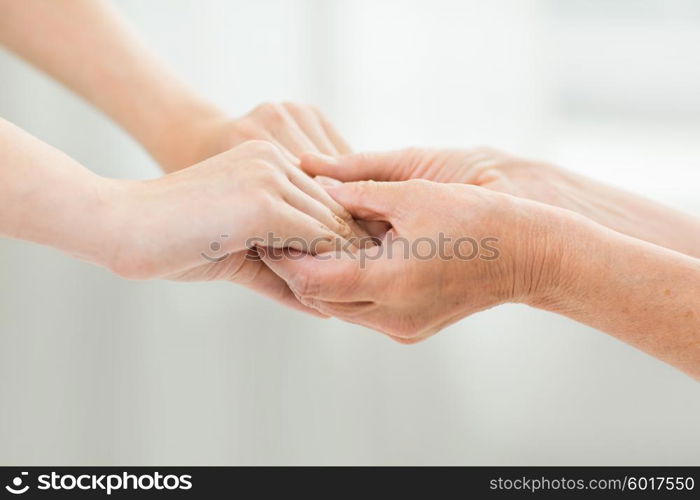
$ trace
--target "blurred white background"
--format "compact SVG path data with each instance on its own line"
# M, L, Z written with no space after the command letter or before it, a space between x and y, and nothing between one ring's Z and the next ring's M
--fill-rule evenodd
M361 327L303 316L230 284L133 283L121 280L103 270L29 243L1 240L0 249L0 464L700 464L700 385L675 370L599 332L560 317L519 306L506 306L470 317L427 342L403 347ZM295 99L320 105L358 150L421 145L487 145L546 159L700 215L700 3L693 0L329 1L122 0L118 5L159 53L189 82L236 115L265 100ZM82 101L8 53L0 52L0 114L107 177L147 177L159 175L153 163L126 135Z

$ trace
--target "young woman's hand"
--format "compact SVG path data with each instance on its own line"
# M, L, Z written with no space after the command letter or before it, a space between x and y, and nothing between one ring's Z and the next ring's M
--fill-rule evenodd
M314 152L334 156L349 154L351 150L347 143L319 110L312 106L298 103L287 102L283 103L263 103L244 116L234 119L222 113L212 110L192 114L191 118L183 123L179 123L163 136L163 144L154 151L154 155L167 171L172 171L195 163L250 140L264 140L276 144L290 160L296 163L301 155Z
M121 276L136 279L162 278L187 281L204 280L225 280L243 284L292 305L297 303L284 282L272 273L256 256L255 245L290 247L313 253L327 251L353 234L354 223L349 213L326 193L321 186L291 163L281 150L270 142L250 141L191 167L154 180L142 181L105 181L109 186L104 192L109 193L115 213L115 226L106 230L113 233L113 252L109 267Z
M106 179L91 172L63 153L33 137L10 123L0 119L0 235L46 245L110 269L122 276L137 279L164 278L182 280L227 280L244 284L293 306L301 307L284 283L256 258L256 245L287 246L313 253L330 249L358 230L349 213L341 206L315 181L292 164L275 145L262 141L250 141L189 168L153 180L139 181Z

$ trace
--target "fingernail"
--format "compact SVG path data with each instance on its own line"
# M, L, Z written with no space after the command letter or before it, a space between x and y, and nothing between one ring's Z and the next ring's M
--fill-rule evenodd
M315 179L320 185L327 187L332 187L337 186L342 184L342 182L336 179L329 177L319 175L315 177Z

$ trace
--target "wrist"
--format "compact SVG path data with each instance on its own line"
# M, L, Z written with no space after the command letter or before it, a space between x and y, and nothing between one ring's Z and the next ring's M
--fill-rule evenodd
M511 301L521 303L540 308L554 307L568 299L577 281L582 243L588 237L584 234L589 230L590 220L570 211L524 200L518 200L522 205L518 211L522 216L516 225L516 240L515 263L511 266L513 274L511 277L512 291Z
M95 185L96 198L91 216L94 221L91 226L95 228L92 261L108 269L121 277L132 279L145 279L149 277L145 272L146 256L145 252L148 235L143 229L147 224L146 218L148 214L139 203L146 186L150 181L140 181L100 178Z
M121 234L120 222L122 218L119 214L124 210L119 195L121 181L101 177L87 170L83 170L72 176L67 183L54 185L54 190L61 193L60 197L45 196L35 210L39 213L44 213L41 225L30 225L14 236L20 239L25 239L52 246L73 256L110 269L117 246L116 238Z
M221 124L229 118L225 113L210 103L193 98L189 103L180 105L169 113L163 115L157 134L152 141L152 146L147 149L165 172L171 172L188 167L220 152L213 143L217 140L215 136Z
M531 293L524 297L522 302L533 307L567 315L577 308L580 299L590 293L589 278L606 272L607 241L609 230L585 217L571 211L554 208L547 223L547 235L537 243L541 247L538 252L542 267L548 269L538 286L531 287Z

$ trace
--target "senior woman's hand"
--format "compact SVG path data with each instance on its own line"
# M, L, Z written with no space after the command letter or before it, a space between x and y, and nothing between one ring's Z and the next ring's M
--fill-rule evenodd
M348 183L329 188L330 194L357 218L388 221L392 226L381 246L337 255L324 254L313 256L288 250L284 255L267 248L262 255L269 267L287 282L296 296L305 304L327 314L374 328L404 343L416 343L466 315L506 302L520 302L567 316L611 334L675 366L700 379L700 260L610 230L571 211L473 186L416 180L401 182L370 182Z
M417 342L465 316L501 303L545 299L563 285L559 280L559 265L568 240L558 230L561 218L568 218L567 212L558 213L551 207L473 186L433 183L421 179L397 183L367 182L351 183L329 188L331 195L358 219L389 222L392 227L384 236L381 245L359 251L313 256L297 252L262 249L261 254L265 263L286 281L301 302L324 313L377 329L404 343Z
M700 258L700 220L694 217L617 188L609 186L548 163L524 159L489 148L440 150L412 148L398 151L378 153L362 153L336 158L313 155L302 157L302 168L311 174L330 177L343 181L369 180L396 181L418 178L436 181L472 184L574 211L619 232Z

